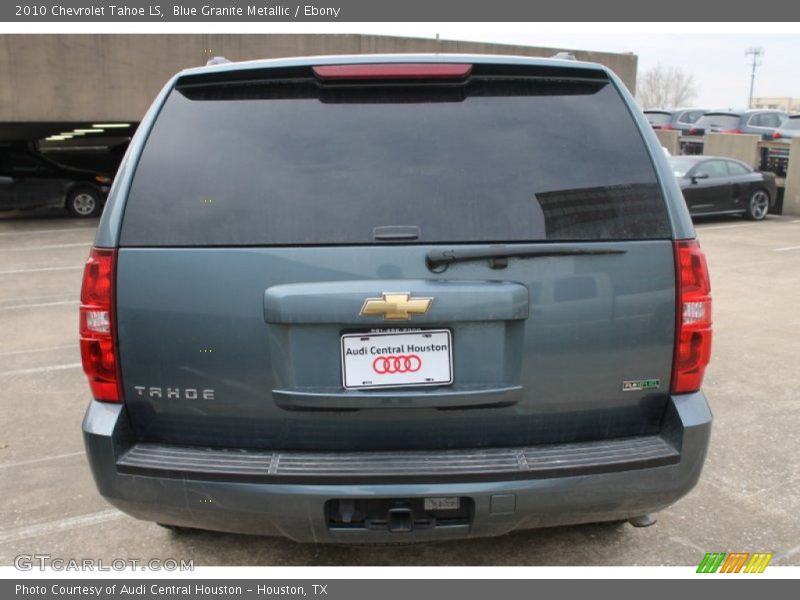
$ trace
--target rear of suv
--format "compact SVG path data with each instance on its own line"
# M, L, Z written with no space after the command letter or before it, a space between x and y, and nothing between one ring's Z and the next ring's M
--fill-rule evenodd
M620 81L604 66L574 61L464 55L399 55L302 58L227 64L183 71L166 85L138 130L114 184L85 273L81 302L81 348L93 397L82 425L87 453L100 494L129 515L167 525L267 535L317 542L419 541L497 535L522 528L639 518L676 502L701 476L712 419L701 385L711 346L711 301L708 274L681 193L651 128Z
M648 121L654 130L676 130L682 135L688 134L694 125L707 111L707 109L697 108L678 108L674 109L648 109L643 111Z
M781 110L757 109L740 110L728 109L707 112L694 124L689 133L693 135L701 136L708 133L752 134L759 135L765 140L770 140L775 132L789 116Z

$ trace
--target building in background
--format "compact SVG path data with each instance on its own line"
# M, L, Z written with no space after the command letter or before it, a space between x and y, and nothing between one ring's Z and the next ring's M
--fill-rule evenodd
M165 83L179 70L204 65L213 56L223 56L233 61L284 57L341 54L406 53L459 53L504 54L545 57L567 50L579 60L600 63L612 69L635 94L637 55L579 50L419 38L345 34L89 34L17 35L0 35L0 146L21 146L49 154L52 159L75 166L113 172L146 110Z
M753 97L753 108L768 109L776 109L783 110L791 114L800 113L800 97Z

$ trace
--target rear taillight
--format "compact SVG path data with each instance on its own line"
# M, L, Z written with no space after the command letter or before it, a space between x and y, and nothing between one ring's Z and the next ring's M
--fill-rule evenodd
M695 392L701 388L705 370L710 360L712 337L712 307L709 276L705 256L696 240L675 241L677 304L676 342L671 389L674 394Z
M662 126L662 130L670 131L674 130L674 127L668 124Z
M114 320L114 290L116 259L116 250L93 248L85 265L81 295L80 318L80 343L83 368L88 378L91 390L95 399L100 401L117 402L122 400L116 348L116 338Z
M698 133L698 129L694 127L690 129L689 132L691 135L695 135Z
M782 137L782 135L778 132L774 132L772 136L773 139L781 139Z
M744 132L740 129L736 128L731 128L733 129L726 129L721 131L721 133L730 134L741 134Z

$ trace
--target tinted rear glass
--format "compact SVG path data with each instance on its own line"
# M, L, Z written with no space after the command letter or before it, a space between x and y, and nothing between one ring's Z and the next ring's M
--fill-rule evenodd
M374 228L404 226L420 233L411 243L669 238L667 215L652 163L632 118L614 86L604 81L472 77L466 84L324 86L311 79L218 84L176 88L168 98L147 141L132 183L123 224L121 245L132 246L375 244Z
M784 121L784 122L781 126L781 130L800 130L800 117L793 117L788 120Z
M670 113L656 112L645 112L646 117L649 123L653 125L665 125L671 123L672 116Z
M740 117L738 115L724 114L706 114L697 121L695 125L698 128L704 128L717 127L725 129L733 129L739 126Z
M683 123L687 123L690 124L694 123L704 115L704 111L686 111L680 115L678 120Z

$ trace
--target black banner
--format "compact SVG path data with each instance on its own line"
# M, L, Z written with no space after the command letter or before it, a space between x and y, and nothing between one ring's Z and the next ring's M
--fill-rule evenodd
M603 598L606 594L630 598L645 597L649 600L673 600L677 595L686 598L723 594L730 598L753 597L756 593L770 597L790 597L791 580L765 579L758 581L752 578L707 576L702 579L640 580L433 580L406 579L400 580L353 579L243 580L211 579L207 580L165 579L152 580L96 579L29 580L23 581L4 580L0 586L0 596L5 599L56 600L83 600L93 598L104 600L181 600L185 599L248 600L279 598L286 600L312 599L323 600L400 600L434 598L440 599L481 600L493 598Z
M221 0L211 1L183 0L178 2L153 0L20 0L0 5L0 20L14 22L308 22L496 22L610 21L631 22L644 21L745 22L794 21L800 14L800 3L781 0L761 0L756 7L741 0L731 0L727 2L684 0L656 3L637 0L620 0L559 2L506 0L405 0L401 1L391 0Z

